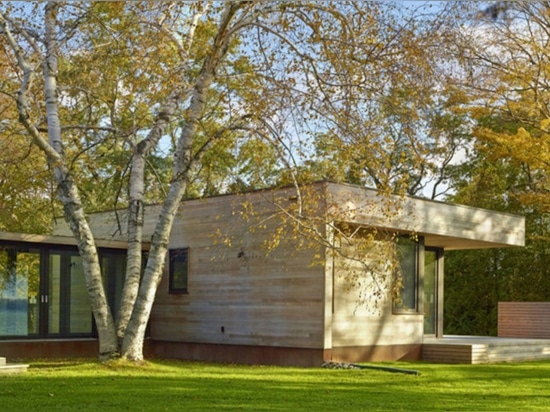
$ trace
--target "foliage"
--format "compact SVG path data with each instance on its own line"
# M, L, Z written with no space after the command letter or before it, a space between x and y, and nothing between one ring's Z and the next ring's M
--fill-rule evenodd
M524 172L504 160L491 160L492 147L485 147L472 153L474 157L453 171L460 177L454 180L454 188L457 192L449 199L459 203L522 215L526 217L526 246L522 248L510 248L473 251L458 251L446 253L445 266L445 332L450 334L497 335L497 310L499 301L547 301L550 297L550 279L547 275L550 256L548 248L549 236L548 216L543 207L522 204L520 197L515 195L525 184L528 178Z
M457 41L456 53L460 53L463 72L461 83L466 93L471 116L476 122L473 133L483 149L488 151L490 160L502 159L524 175L523 186L513 186L514 194L524 205L540 208L541 212L548 212L548 201L550 145L550 136L548 132L550 96L547 91L550 79L549 65L550 55L546 46L549 39L550 10L545 2L521 2L509 6L505 17L471 23Z
M38 149L30 144L20 133L20 128L16 121L17 117L15 103L8 97L0 93L0 112L2 120L0 122L0 161L2 165L0 172L0 230L5 231L32 233L46 233L51 231L52 222L51 215L59 212L52 201L52 183L47 165ZM4 53L0 51L2 58L0 65L0 78L2 82L9 83L10 79L8 60Z
M547 92L549 55L546 45L549 39L550 11L545 2L497 2L474 20L464 21L461 31L456 33L454 52L460 57L456 64L463 68L456 81L462 92L458 108L473 120L472 135L474 139L466 163L454 169L452 184L457 193L450 198L457 202L526 216L526 248L448 253L446 258L445 305L445 333L496 335L498 301L545 301L549 299L548 254L549 172L550 135L547 130L549 97Z
M366 2L359 4L350 4L348 14L353 17L345 22L345 30L328 25L314 28L314 35L323 37L323 55L329 62L317 69L307 84L316 87L292 107L304 108L296 114L306 126L298 130L302 139L309 138L311 147L304 164L312 179L325 179L362 185L396 193L419 194L430 182L437 187L443 180L441 171L460 145L460 135L443 120L449 114L446 96L446 76L439 45L441 41L441 17L435 13L424 14L422 9L406 9L402 4ZM344 32L338 36L332 34Z

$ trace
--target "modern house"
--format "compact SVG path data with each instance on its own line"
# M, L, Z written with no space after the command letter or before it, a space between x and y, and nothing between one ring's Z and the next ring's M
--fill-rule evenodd
M162 357L231 362L303 365L319 365L324 361L372 361L422 358L423 343L443 336L444 252L450 250L522 246L524 242L524 218L510 214L410 197L386 196L371 190L351 185L319 182L296 191L294 187L183 201L172 230L165 276L159 287L151 318L147 353ZM54 236L35 236L5 233L0 236L0 355L9 357L56 356L97 354L97 346L77 251L66 227L58 227ZM98 240L108 295L114 309L121 290L125 255L124 216L124 211L93 214L88 218ZM146 212L145 239L152 233L160 206L148 206Z

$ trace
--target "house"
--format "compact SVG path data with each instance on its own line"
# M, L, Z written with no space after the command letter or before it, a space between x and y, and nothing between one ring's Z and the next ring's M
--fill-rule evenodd
M421 358L424 338L443 336L444 252L450 250L522 246L524 242L524 219L518 216L476 208L410 197L386 196L372 190L345 184L319 182L301 189L287 188L183 201L171 234L166 272L159 287L151 318L147 353L163 357L229 362L299 365L319 365L324 361L373 361ZM11 357L97 354L94 328L80 271L79 258L67 227L58 227L54 236L37 236L3 233L0 237L0 262L3 273L0 282L0 355ZM97 238L110 302L115 309L122 284L125 243L118 224L125 221L124 212L91 214L90 222ZM144 231L146 239L152 232L160 206L147 206Z

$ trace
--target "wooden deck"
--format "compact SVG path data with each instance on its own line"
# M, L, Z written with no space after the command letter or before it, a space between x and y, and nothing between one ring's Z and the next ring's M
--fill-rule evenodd
M507 338L497 337L467 336L456 336L448 335L441 338L425 338L423 345L423 360L440 363L458 363L471 364L528 361L535 360L550 359L550 339Z

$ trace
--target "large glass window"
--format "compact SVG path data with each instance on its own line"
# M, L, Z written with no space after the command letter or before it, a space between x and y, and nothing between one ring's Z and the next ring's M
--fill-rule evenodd
M104 286L107 292L109 303L114 314L118 313L120 306L125 277L126 265L126 253L119 251L112 250L110 251L105 251L101 253L101 260L102 274L104 282Z
M53 250L49 253L49 269L47 274L49 287L45 299L48 306L48 334L59 334L64 336L73 334L88 335L92 333L92 314L80 256L75 251L65 250Z
M52 337L93 336L94 331L92 314L81 260L76 248L37 244L29 244L21 242L0 242L0 337ZM125 261L126 254L124 250L100 250L100 258L108 297L113 311L117 310L124 277Z
M394 311L399 312L418 312L418 243L412 239L407 237L398 237L396 244L396 260L395 264L396 268L394 288Z
M39 330L39 290L40 268L40 254L38 250L27 248L17 248L0 246L0 335L9 336L23 336L37 334Z
M188 290L188 251L188 248L169 250L169 293L186 293Z

